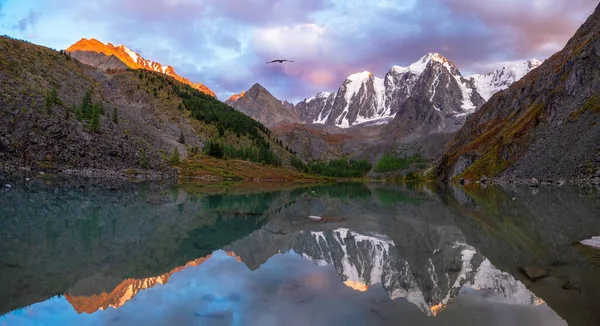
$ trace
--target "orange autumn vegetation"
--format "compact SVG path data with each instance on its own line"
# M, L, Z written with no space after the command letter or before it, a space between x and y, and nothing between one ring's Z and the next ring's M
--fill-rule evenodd
M334 179L300 172L285 168L236 159L221 160L200 154L191 156L179 166L179 176L183 179L196 179L208 181L234 180L243 181L253 181L287 183L311 183L331 181Z

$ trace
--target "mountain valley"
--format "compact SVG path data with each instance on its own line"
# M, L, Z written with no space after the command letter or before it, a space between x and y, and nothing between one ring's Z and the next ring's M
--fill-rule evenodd
M295 104L277 98L259 83L223 102L206 86L176 74L173 67L148 60L124 45L105 44L95 39L82 39L63 51L58 52L7 38L2 38L3 58L2 129L6 135L0 139L0 154L5 160L4 169L68 171L100 171L107 168L112 171L141 170L177 173L171 162L182 162L188 176L200 177L216 168L202 165L197 159L207 156L219 159L239 159L314 175L310 163L340 160L367 162L372 167L367 177L386 178L413 176L451 181L487 179L502 176L507 180L521 180L529 178L582 180L600 178L598 150L591 140L598 138L595 117L598 96L591 90L596 81L591 69L596 59L594 26L591 17L564 49L544 62L537 60L506 62L501 69L485 74L463 75L453 63L438 53L429 53L407 66L393 66L382 79L367 71L349 75L335 92L320 92ZM576 144L574 152L566 156L558 147ZM549 154L560 165L539 163ZM396 162L393 168L379 166L384 158ZM21 67L28 73L17 77L18 70L10 67ZM228 173L217 173L221 179Z

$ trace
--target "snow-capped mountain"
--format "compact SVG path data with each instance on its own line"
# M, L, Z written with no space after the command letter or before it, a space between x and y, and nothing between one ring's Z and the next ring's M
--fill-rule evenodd
M368 72L357 73L348 77L335 93L321 92L296 104L299 117L305 122L332 125L344 128L360 124L384 124L390 122L399 111L411 110L411 103L405 102L410 98L419 106L433 108L434 112L412 112L431 119L433 114L440 116L433 129L439 131L454 131L461 126L466 116L480 107L495 93L506 88L542 63L538 60L520 61L508 63L502 68L484 75L479 74L463 77L454 64L438 53L430 53L407 67L393 66L383 78L379 78Z
M215 93L201 83L192 83L189 79L182 77L177 74L172 66L164 65L157 62L146 59L134 51L122 44L116 46L110 43L105 44L95 39L83 39L70 46L67 50L73 57L86 64L91 65L104 70L111 69L118 69L123 68L121 64L113 58L115 58L122 62L125 66L134 69L143 69L162 73L172 77L179 81L207 94L216 97Z
M510 62L500 69L494 71L484 75L476 74L466 77L474 82L477 90L486 101L490 99L492 95L501 90L508 88L513 83L517 81L534 69L541 65L542 61L534 59L532 60Z
M476 254L473 248L465 244L449 244L438 257L432 257L437 254L431 253L431 258L419 262L403 256L392 240L382 235L374 234L362 234L342 228L331 231L304 233L298 237L295 245L292 250L319 265L333 265L346 285L358 291L366 291L370 286L380 283L392 299L404 298L418 307L425 313L429 315L435 315L438 311L434 308L442 304L447 304L455 296L462 285L472 273L474 266L480 259L473 259Z
M320 93L297 104L299 116L307 123L321 123L345 128L359 124L381 120L391 120L402 108L405 101L410 97L427 97L434 107L445 116L454 115L466 115L473 112L484 103L470 80L463 78L457 68L449 61L438 53L430 53L407 67L395 66L391 68L384 78L379 78L366 71L349 76L335 93Z
M381 285L391 299L403 298L415 305L427 315L434 316L450 305L464 287L476 290L493 291L507 303L526 305L539 304L540 300L509 274L499 271L471 246L463 242L462 237L446 239L433 252L421 252L417 249L404 247L385 235L371 232L358 232L343 227L334 230L318 231L303 231L281 234L274 234L267 230L259 230L238 243L234 243L230 249L240 256L243 262L258 266L275 253L285 253L292 252L302 256L318 265L334 267L346 286L358 291L365 291L377 284ZM263 253L259 254L245 249L250 244L260 243L268 254L262 257Z

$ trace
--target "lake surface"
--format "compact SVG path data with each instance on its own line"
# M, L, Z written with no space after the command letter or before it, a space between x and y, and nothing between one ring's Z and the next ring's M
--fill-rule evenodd
M600 199L598 189L564 187L445 187L438 185L341 184L257 191L266 185L241 186L180 185L165 183L83 183L73 180L3 180L0 192L0 325L600 325L600 250L578 245L579 241L600 235Z

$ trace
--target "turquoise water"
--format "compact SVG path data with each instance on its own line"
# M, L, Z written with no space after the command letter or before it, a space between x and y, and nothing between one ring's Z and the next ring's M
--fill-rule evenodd
M20 180L12 180L0 193L0 325L494 325L599 325L600 317L596 300L600 295L600 251L576 244L580 241L600 234L600 202L597 189L560 187L547 188L509 187L464 188L427 185L340 184L261 191L261 186L193 187L162 183L83 183L73 180ZM540 278L528 277L522 270L534 270Z

